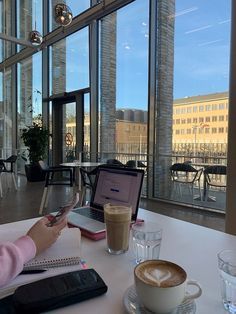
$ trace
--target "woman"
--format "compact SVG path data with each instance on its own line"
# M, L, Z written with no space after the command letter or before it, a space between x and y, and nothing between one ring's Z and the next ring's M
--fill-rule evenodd
M50 227L48 226L49 220L45 217L36 222L30 229L27 234L19 238L14 242L8 242L0 243L0 287L6 284L15 277L22 271L24 264L49 247L56 241L59 236L61 231L67 224L67 220L63 219L61 222Z

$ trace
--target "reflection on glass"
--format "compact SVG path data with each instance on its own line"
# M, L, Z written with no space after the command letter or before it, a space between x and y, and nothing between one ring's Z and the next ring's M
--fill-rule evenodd
M35 123L40 124L42 123L42 53L38 52L32 56L22 61L18 64L18 79L17 86L18 84L17 105L17 112L18 138L18 144L19 152L22 153L25 149L23 142L20 137L21 131L22 129ZM19 166L23 168L23 163L21 159Z
M65 39L61 40L50 47L50 59L51 63L50 80L50 94L56 94L81 89L89 86L89 64L88 41L88 27L81 30L70 36Z

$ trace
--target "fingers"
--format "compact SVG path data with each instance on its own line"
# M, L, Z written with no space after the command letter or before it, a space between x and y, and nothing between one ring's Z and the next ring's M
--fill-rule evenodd
M57 223L50 228L53 228L56 232L60 232L67 224L67 220L65 217L63 220L58 223Z

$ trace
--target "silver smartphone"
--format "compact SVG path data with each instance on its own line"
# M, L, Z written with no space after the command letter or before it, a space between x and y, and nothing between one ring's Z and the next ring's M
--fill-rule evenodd
M66 216L70 211L71 210L75 207L79 200L79 193L75 193L74 197L73 198L70 203L67 204L60 208L58 212L57 213L48 224L48 226L52 226L57 224L61 222Z

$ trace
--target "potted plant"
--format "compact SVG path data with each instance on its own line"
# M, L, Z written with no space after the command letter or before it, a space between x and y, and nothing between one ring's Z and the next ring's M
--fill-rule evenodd
M28 157L30 164L25 164L25 170L28 181L33 182L38 181L42 181L45 179L45 175L42 170L38 162L46 158L47 153L48 141L49 134L48 130L36 123L32 123L34 124L22 130L21 137L24 143L27 148L28 153ZM21 157L26 161L27 161L26 155Z

